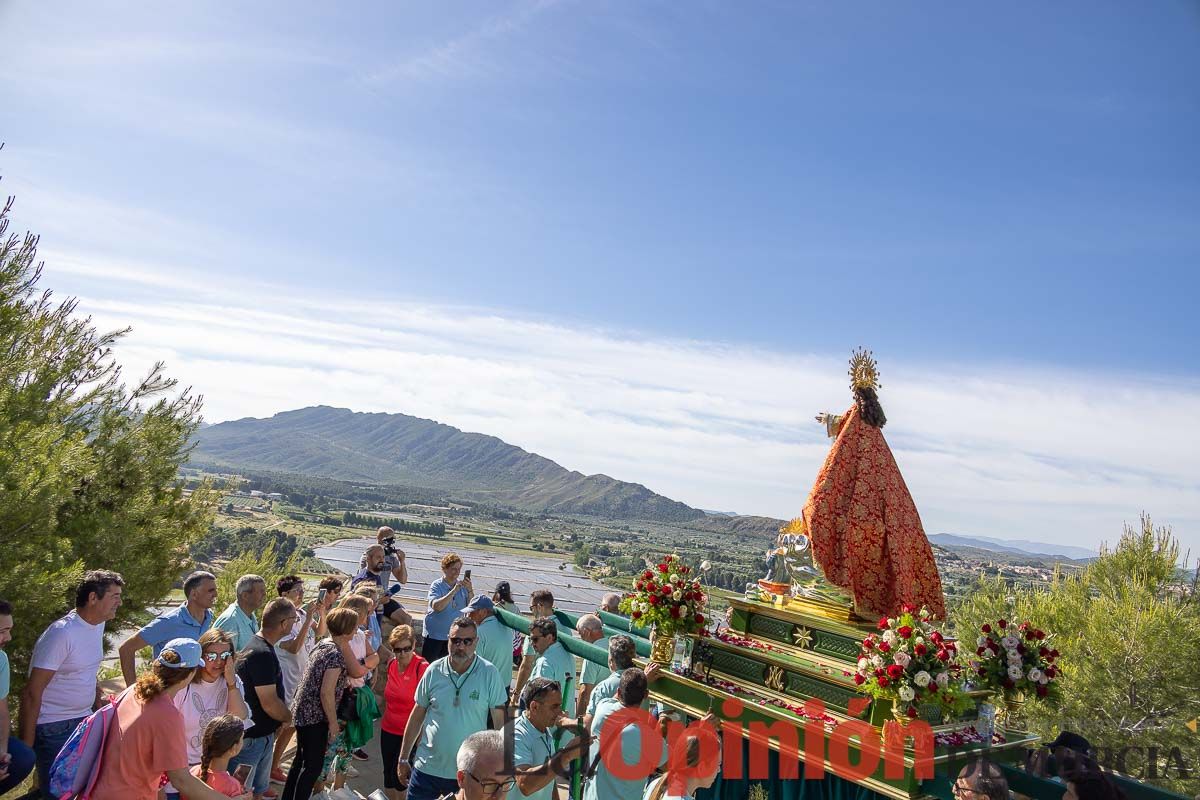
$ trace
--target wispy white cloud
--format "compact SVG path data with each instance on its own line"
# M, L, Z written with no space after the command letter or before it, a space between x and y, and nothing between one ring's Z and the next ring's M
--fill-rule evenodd
M225 288L179 270L116 269L69 254L53 254L47 281L80 292L82 309L104 327L134 326L119 355L135 371L165 359L174 375L204 394L209 421L254 416L320 403L368 411L404 412L495 435L573 468L635 481L697 506L785 516L797 513L828 447L811 415L848 406L843 354L774 353L716 342L656 339L476 309L452 309L355 295L315 298L278 286ZM912 364L889 360L882 347L888 436L929 529L1094 544L1117 536L1121 523L1148 509L1192 545L1200 544L1200 429L1174 422L1200 418L1200 386L1169 384L1151 376L1057 372L1017 367ZM272 297L269 309L255 300Z

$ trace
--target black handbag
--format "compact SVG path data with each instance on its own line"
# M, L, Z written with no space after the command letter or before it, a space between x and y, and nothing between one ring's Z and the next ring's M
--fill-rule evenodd
M342 694L337 706L336 713L338 721L348 723L358 721L359 717L357 705L357 693L358 689L355 687L346 687Z

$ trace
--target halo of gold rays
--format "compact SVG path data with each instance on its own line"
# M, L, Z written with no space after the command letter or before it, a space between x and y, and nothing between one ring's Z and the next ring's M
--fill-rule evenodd
M849 368L848 373L851 380L851 389L870 388L878 390L881 386L879 379L879 373L877 363L873 357L873 352L861 347L854 351L849 361Z

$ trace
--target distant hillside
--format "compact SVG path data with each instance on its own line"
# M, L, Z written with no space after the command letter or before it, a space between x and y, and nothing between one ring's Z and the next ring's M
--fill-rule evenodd
M946 533L938 533L928 536L932 543L952 548L970 548L988 551L1027 555L1058 556L1073 560L1095 558L1099 552L1081 547L1024 540L1008 540L979 536L968 536Z
M587 476L491 436L466 432L437 422L401 414L366 413L320 406L279 413L268 419L249 418L207 426L197 432L193 463L280 471L352 481L365 481L426 487L454 492L459 497L541 513L578 513L610 518L682 522L705 518L704 512L657 494L639 484L623 482L602 474Z

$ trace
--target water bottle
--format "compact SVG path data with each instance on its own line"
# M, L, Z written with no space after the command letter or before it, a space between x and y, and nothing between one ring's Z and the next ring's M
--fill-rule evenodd
M672 667L673 671L690 671L691 661L691 638L682 635L676 637L672 661Z

